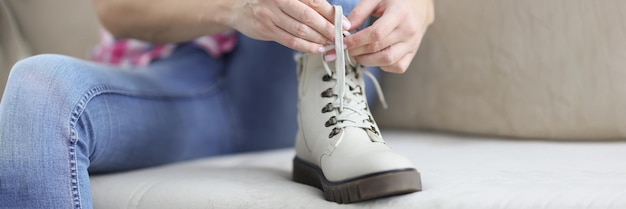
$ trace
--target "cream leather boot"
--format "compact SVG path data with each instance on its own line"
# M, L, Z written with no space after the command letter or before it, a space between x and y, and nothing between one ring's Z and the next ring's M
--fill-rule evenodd
M323 54L303 54L298 59L299 99L299 130L296 139L296 156L293 162L293 181L317 187L323 191L327 200L342 203L348 203L413 192L421 190L420 175L409 160L393 152L386 144L369 110L365 96L363 76L368 75L375 81L375 78L361 66L355 63L341 50L336 50L337 60L329 63L323 61ZM343 33L340 22L342 14L341 7L335 7L336 38L335 46L343 46ZM379 85L375 82L378 91Z

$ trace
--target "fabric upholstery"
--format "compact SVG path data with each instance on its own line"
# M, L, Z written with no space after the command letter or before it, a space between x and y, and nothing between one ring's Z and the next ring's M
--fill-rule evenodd
M90 53L91 48L98 42L99 36L99 24L91 1L87 0L58 0L52 1L30 0L4 0L11 8L15 17L16 22L22 35L32 48L32 52L37 54L44 53L56 53L74 56L80 58L87 58Z
M19 30L12 10L10 9L7 1L0 1L0 32L0 56L0 99L4 89L11 66L18 60L31 55L30 48L23 39Z
M405 75L385 75L383 82L390 108L386 111L377 111L375 117L384 127L418 128L491 135L497 135L528 138L602 140L626 137L626 25L625 17L626 1L616 0L591 1L585 0L477 0L461 3L455 0L435 0L436 22L431 26L411 67Z
M405 75L385 75L382 82L391 109L377 112L376 118L380 125L387 127L442 130L469 133L550 139L599 139L624 138L626 126L625 98L626 63L625 20L626 2L618 0L589 1L585 0L477 0L471 1L435 0L436 21L427 34L412 66ZM424 191L404 196L350 205L339 205L324 201L319 190L289 181L292 150L246 154L213 159L206 159L154 168L91 177L96 208L413 208L601 208L626 208L624 142L580 142L516 141L382 131L391 146L411 159L422 172ZM84 58L97 39L97 24L90 1L52 0L2 0L0 7L0 87L6 78L9 68L16 60L34 53L52 52Z
M383 84L390 106L389 110L375 112L375 117L382 127L439 130L477 134L549 139L585 139L589 140L623 138L626 134L626 112L625 107L626 78L626 43L622 40L626 31L626 22L622 20L626 2L618 0L595 1L575 0L557 0L553 1L477 0L461 4L453 0L436 0L436 23L431 26L411 67L405 75L384 74ZM17 59L31 54L52 52L85 58L98 38L98 24L90 1L57 0L53 1L19 0L4 0L0 12L0 68L0 87L4 85L9 68Z
M388 143L399 153L408 157L422 173L423 191L402 196L346 205L325 201L320 190L291 181L291 161L294 155L293 149L236 155L188 162L128 172L95 176L91 178L94 203L94 208L142 209L179 208L196 209L207 208L312 208L436 208L440 209L509 208L598 208L611 209L626 208L626 169L624 165L626 142L572 142L520 141L462 137L450 135L419 134L414 132L398 132L383 130Z
M0 99L11 67L16 61L32 55L43 53L52 53L63 54L81 58L87 58L91 49L98 41L98 31L99 25L90 1L57 0L53 1L27 0L2 0L0 4Z

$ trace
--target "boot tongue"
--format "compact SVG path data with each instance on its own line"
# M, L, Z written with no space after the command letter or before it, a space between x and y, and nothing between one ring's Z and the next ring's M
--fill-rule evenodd
M385 142L382 138L382 137L364 129L355 127L345 127L341 135L337 140L335 143L335 147L339 146L342 142L352 143L355 140L359 140L368 139L372 142L376 142L385 143ZM346 137L350 137L351 138L346 138Z

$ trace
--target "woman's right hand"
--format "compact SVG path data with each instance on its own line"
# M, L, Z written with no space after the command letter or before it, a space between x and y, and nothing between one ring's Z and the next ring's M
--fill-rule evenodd
M334 33L334 27L332 22L334 15L334 8L325 0L237 0L234 4L234 10L229 17L225 20L227 25L252 38L261 40L274 41L293 49L310 53L318 53L323 50L323 46L329 41L333 41ZM344 25L344 29L350 28L350 23Z

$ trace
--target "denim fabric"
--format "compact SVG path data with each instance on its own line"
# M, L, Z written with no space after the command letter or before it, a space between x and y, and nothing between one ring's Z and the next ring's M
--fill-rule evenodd
M0 208L92 208L88 175L123 171L203 157L292 146L297 127L296 116L297 82L292 51L275 43L258 41L239 35L238 44L233 52L219 59L212 58L196 46L186 45L176 50L171 57L157 61L145 68L126 71L61 55L38 55L19 62L12 69L0 107ZM373 91L369 90L370 99Z

